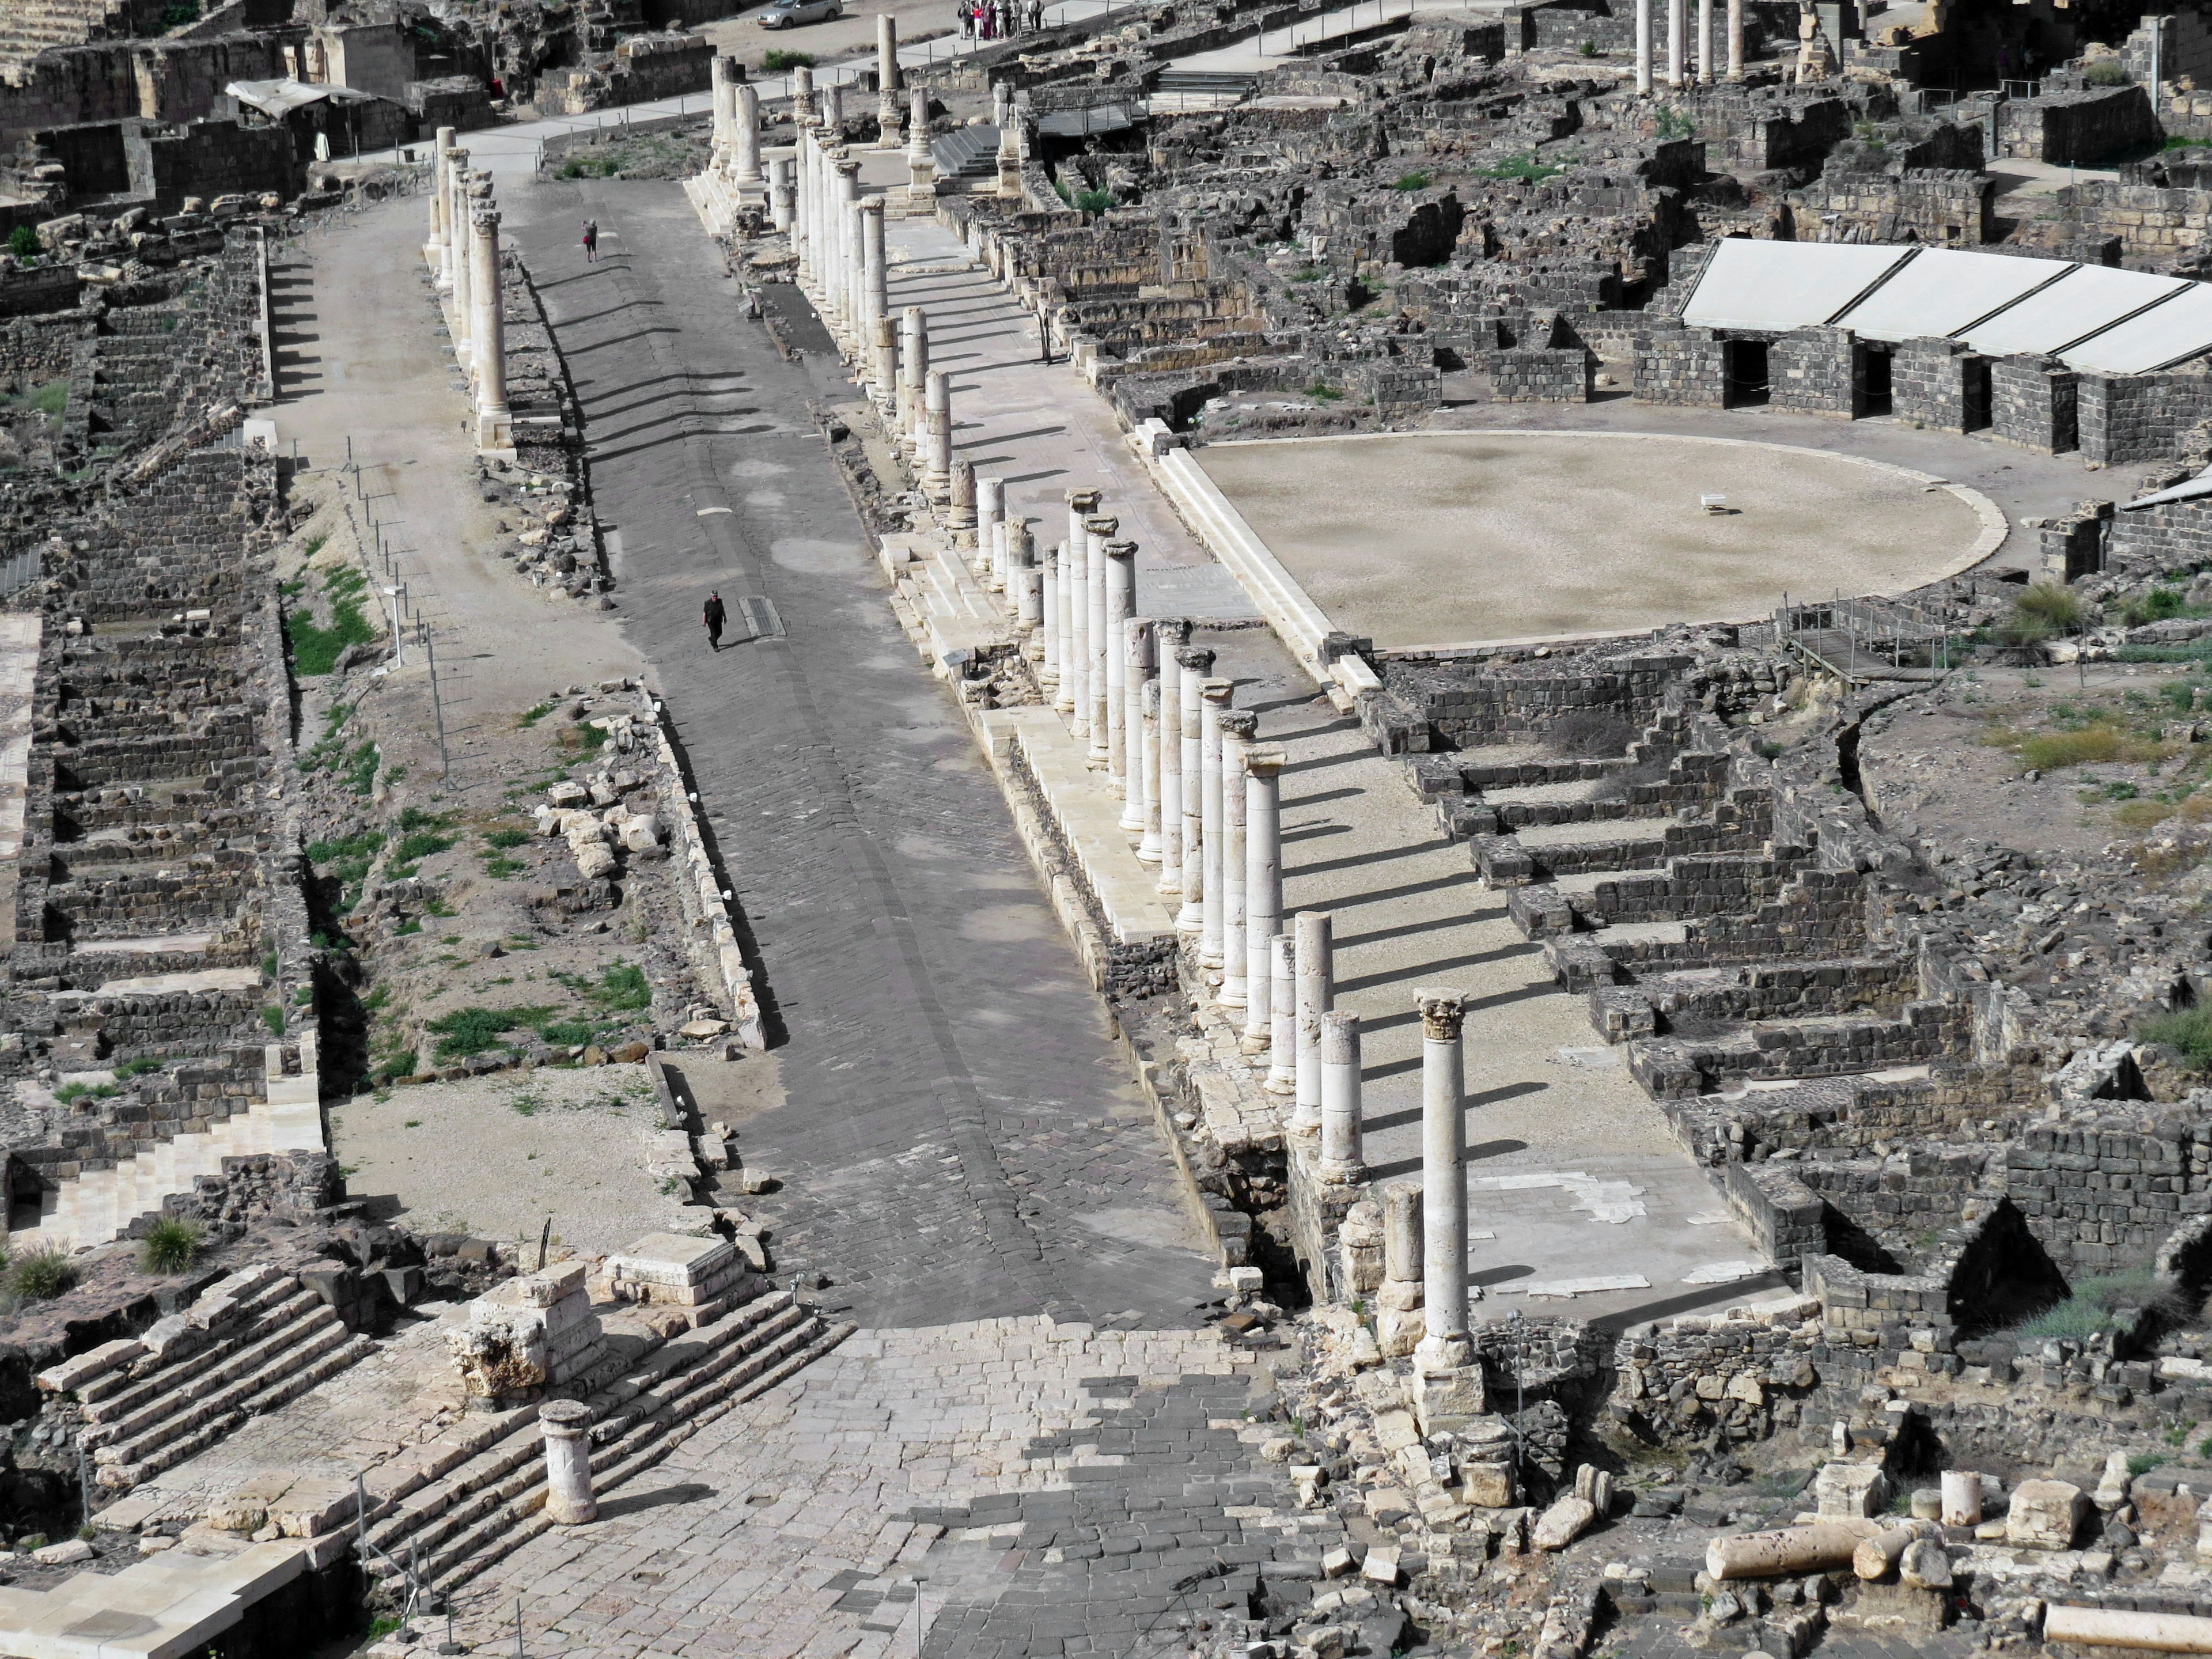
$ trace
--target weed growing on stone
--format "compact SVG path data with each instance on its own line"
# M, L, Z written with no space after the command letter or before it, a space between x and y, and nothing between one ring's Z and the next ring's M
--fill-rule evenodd
M295 673L303 678L325 676L332 672L341 653L349 646L370 642L377 636L362 608L368 586L365 575L356 568L347 567L329 572L322 584L331 618L329 627L318 625L312 612L305 608L292 611L286 618L286 635L291 645Z
M197 1258L204 1242L204 1231L195 1222L166 1216L151 1224L141 1243L141 1263L147 1272L167 1274L179 1273L190 1268Z
M17 1296L31 1299L46 1300L59 1297L75 1285L78 1276L75 1265L60 1252L48 1249L27 1255L15 1261L9 1275L9 1286Z
M121 1092L114 1084L89 1085L79 1082L62 1085L54 1091L55 1099L66 1105L82 1100L95 1100L115 1097Z
M1433 175L1427 171L1410 171L1402 175L1393 183L1392 188L1401 191L1412 192L1427 188L1433 181Z

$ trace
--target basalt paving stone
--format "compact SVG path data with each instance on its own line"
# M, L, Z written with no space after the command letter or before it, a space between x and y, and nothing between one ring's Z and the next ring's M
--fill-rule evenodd
M896 626L878 572L808 405L854 392L812 331L795 364L737 312L720 257L675 184L545 184L519 207L516 241L535 270L586 415L597 512L617 532L619 616L671 701L708 817L757 939L787 1103L742 1126L745 1164L781 1178L781 1191L744 1202L769 1226L777 1273L825 1273L834 1284L824 1303L868 1325L922 1325L1038 1310L1074 1321L1134 1313L1147 1325L1194 1323L1193 1304L1211 1294L1212 1262L1197 1249L1173 1164L957 711ZM708 651L696 617L707 589L772 600L786 635ZM572 225L588 213L611 234L597 265L579 264ZM788 313L794 292L774 288L770 302ZM728 413L728 393L743 386L743 416Z

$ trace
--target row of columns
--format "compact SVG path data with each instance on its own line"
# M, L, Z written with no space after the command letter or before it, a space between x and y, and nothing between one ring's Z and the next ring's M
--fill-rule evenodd
M1667 0L1667 35L1664 81L1670 87L1682 87L1689 77L1686 64L1686 38L1688 0ZM1654 37L1653 0L1636 0L1635 16L1636 84L1638 94L1650 94L1654 88ZM1708 85L1714 81L1713 0L1697 0L1695 82ZM1727 0L1726 21L1727 46L1726 79L1739 82L1744 77L1744 0Z
M437 131L429 198L429 239L423 252L440 292L448 297L455 357L471 388L476 443L480 450L509 450L514 442L505 372L504 302L499 212L493 200L490 173L469 167L469 152L456 143L456 129L444 126Z

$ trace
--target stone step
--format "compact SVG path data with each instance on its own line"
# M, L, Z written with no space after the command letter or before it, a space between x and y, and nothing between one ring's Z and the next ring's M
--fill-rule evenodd
M273 1411L364 1359L377 1350L377 1343L366 1336L354 1336L308 1364L286 1372L278 1381L248 1398L234 1408L205 1422L189 1433L172 1440L140 1462L103 1466L94 1478L103 1488L126 1491L201 1454L257 1417Z
M132 1432L143 1412L169 1408L179 1400L193 1398L241 1374L237 1369L243 1354L277 1340L295 1323L311 1318L317 1309L329 1312L313 1294L287 1277L264 1290L269 1299L246 1304L240 1327L231 1334L210 1339L207 1346L134 1381L125 1370L100 1379L78 1394L88 1418L106 1439ZM91 1390L100 1383L112 1383L95 1395Z
M233 1379L190 1400L179 1409L150 1407L139 1418L142 1425L128 1434L112 1434L94 1451L95 1462L104 1465L136 1465L151 1462L155 1454L197 1428L240 1409L252 1415L260 1397L282 1391L287 1379L347 1346L352 1339L343 1323L326 1308L324 1317L302 1320L240 1356Z

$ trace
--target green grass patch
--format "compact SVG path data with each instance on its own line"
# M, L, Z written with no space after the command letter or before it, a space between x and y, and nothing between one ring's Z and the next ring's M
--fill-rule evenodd
M530 832L507 825L483 833L483 839L489 846L496 850L504 851L525 844L532 838Z
M2116 726L2100 721L2073 730L2036 733L2019 739L2016 751L2024 766L2047 772L2075 765L2145 761L2157 757L2160 751L2156 744L2137 737Z
M17 1260L9 1273L9 1283L17 1296L37 1300L51 1300L62 1295L76 1285L78 1271L68 1257L57 1250L45 1249Z
M274 1036L283 1037L286 1030L286 1013L283 1007L272 1005L264 1007L260 1012L260 1017L264 1024Z
M116 1077L122 1081L161 1071L167 1063L163 1059L151 1057L141 1057L118 1063L112 1069Z
M1407 192L1417 191L1429 187L1433 183L1433 174L1428 171L1416 170L1403 174L1394 182L1391 187L1397 191Z
M310 861L320 872L340 881L342 889L340 912L349 912L359 903L362 890L375 855L386 840L382 832L371 828L343 839L326 840L310 844L306 852Z
M1332 404L1341 399L1344 394L1340 388L1317 381L1305 389L1305 395L1323 404Z
M540 702L526 711L517 718L516 724L518 729L528 729L533 726L550 711L553 705L550 702Z
M2165 1453L2154 1451L2147 1451L2130 1455L2127 1465L2130 1477L2138 1477L2166 1463L2168 1460Z
M64 380L56 380L46 383L32 390L24 400L30 408L52 417L59 418L66 410L69 398L68 382Z
M1103 214L1117 205L1117 199L1111 191L1102 189L1078 191L1073 198L1073 205L1085 212L1093 214Z
M359 796L367 796L374 791L375 775L380 763L380 750L372 739L360 745L348 757L343 774L343 781L350 791Z
M1539 183L1564 172L1564 168L1540 161L1534 152L1524 155L1514 157L1482 171L1482 176L1494 179L1516 181L1527 184Z
M196 1224L187 1220L166 1217L152 1224L141 1243L141 1262L146 1271L166 1274L180 1273L191 1267L204 1243L204 1231Z
M604 1014L641 1012L651 1006L651 986L642 969L633 964L618 963L606 969L596 982L577 974L556 973L554 977Z
M2163 1044L2178 1050L2193 1070L2212 1072L2212 1006L2201 1006L2176 1012L2148 1020L2137 1026L2134 1034L2136 1042Z
M328 628L319 625L308 610L294 611L286 619L286 633L291 646L295 672L301 677L321 677L332 672L338 658L350 645L371 643L377 636L362 608L368 588L366 577L357 568L345 568L325 575L323 586L332 619Z
M485 855L482 864L483 873L489 878L501 880L510 878L526 870L527 866L520 861L499 854Z
M815 54L802 51L771 48L763 54L763 70L771 74L800 66L812 67L816 62Z
M2086 1341L2104 1330L2122 1327L2124 1311L2148 1310L2172 1318L2187 1316L2190 1301L2174 1285L2146 1268L2086 1278L2075 1285L2063 1301L2020 1324L2015 1334L2028 1339L2059 1338Z
M113 1084L89 1085L80 1081L62 1085L54 1091L56 1100L65 1104L71 1104L81 1100L96 1100L116 1097L121 1092L119 1087Z

